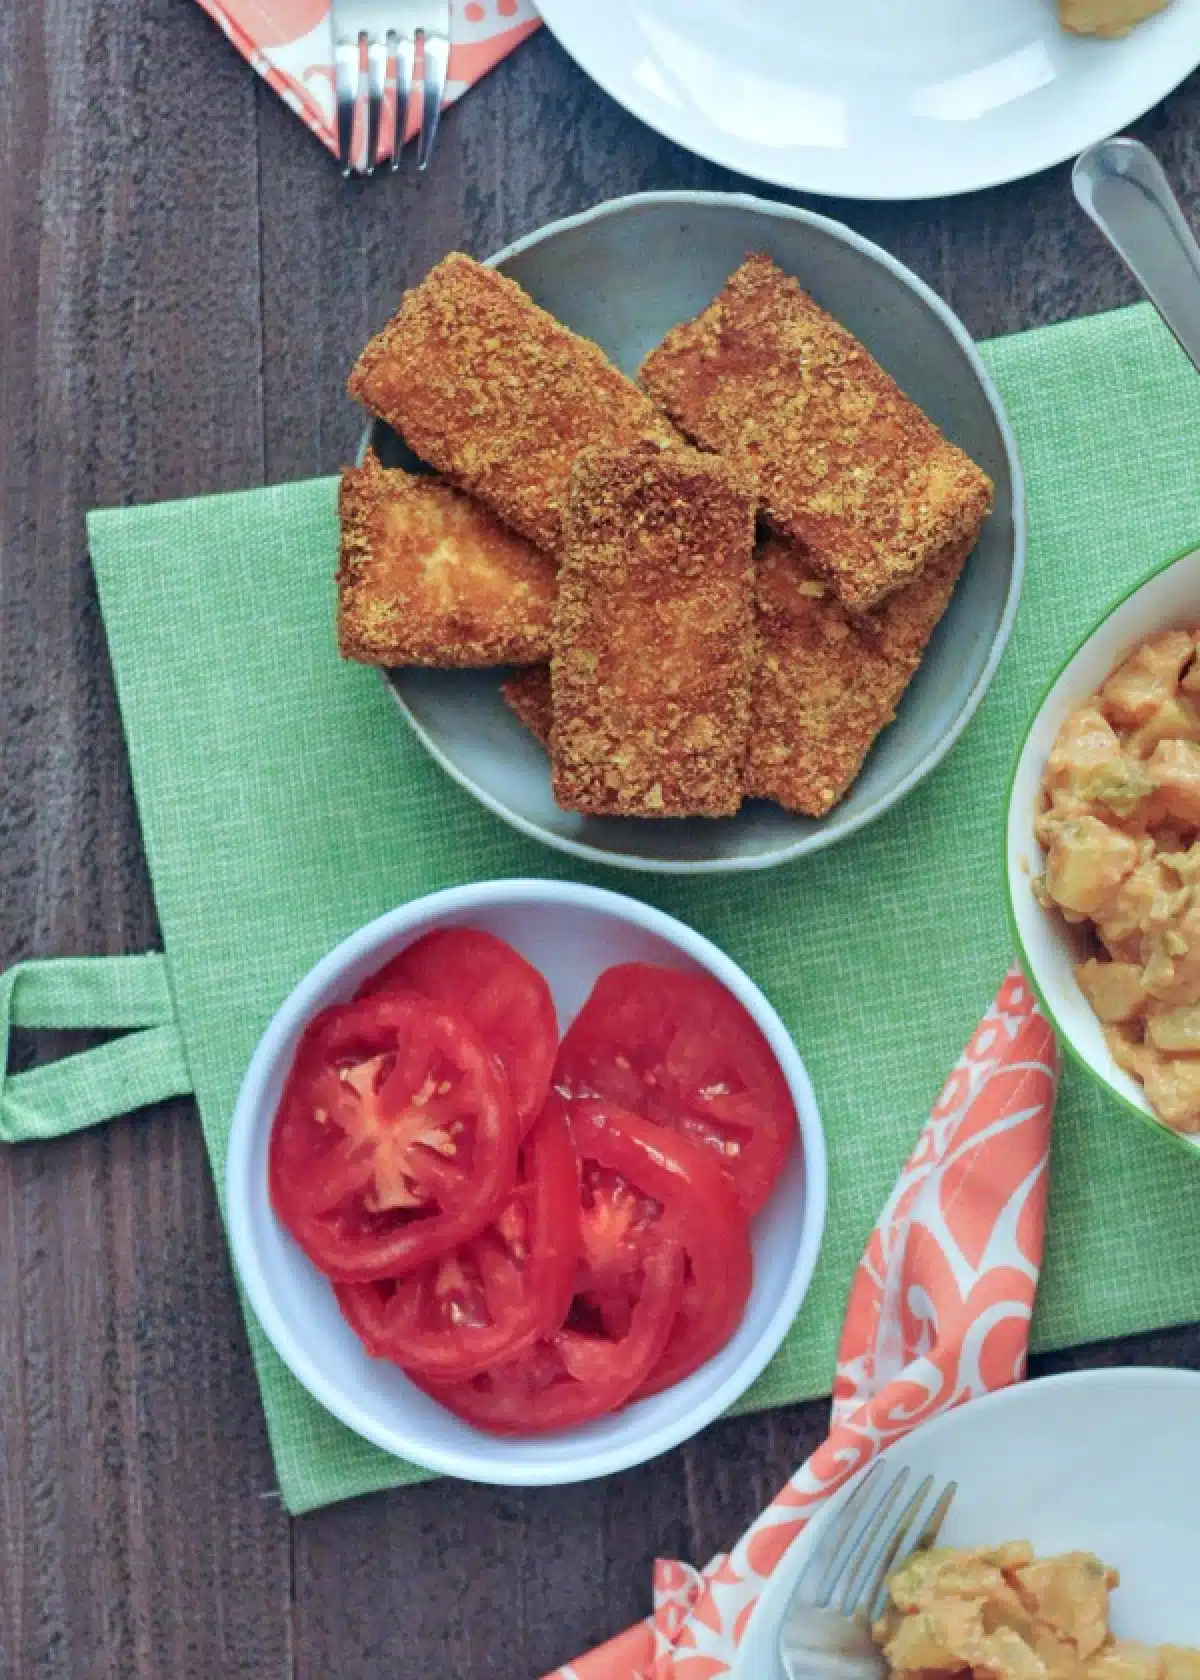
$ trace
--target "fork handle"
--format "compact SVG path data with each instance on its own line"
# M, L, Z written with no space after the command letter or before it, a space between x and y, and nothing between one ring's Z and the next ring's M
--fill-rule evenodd
M1200 250L1158 160L1142 142L1123 137L1103 141L1082 154L1073 171L1073 188L1081 206L1126 263L1193 364L1200 370Z

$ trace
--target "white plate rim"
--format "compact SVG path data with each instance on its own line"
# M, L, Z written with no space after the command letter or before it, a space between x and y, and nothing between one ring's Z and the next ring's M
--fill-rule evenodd
M797 840L761 854L698 860L652 859L616 852L546 830L476 784L439 747L383 670L379 675L410 729L439 767L460 787L491 812L524 836L581 861L637 873L672 875L728 874L769 869L824 849L864 829L891 810L940 765L962 736L990 687L1010 639L1022 593L1027 547L1026 491L1017 442L1001 396L974 341L952 309L921 278L882 247L834 219L820 213L767 200L752 194L686 190L660 190L622 196L550 223L514 241L484 260L492 268L549 239L595 221L648 206L734 207L755 214L814 226L888 270L934 313L962 351L986 399L1002 441L1010 475L1013 534L1012 568L1003 614L986 661L974 685L947 731L891 790L839 826L823 826ZM374 421L367 422L357 457L360 464L370 444Z
M924 1440L964 1412L975 1420L1027 1404L1030 1398L1048 1389L1115 1388L1144 1385L1155 1388L1179 1388L1200 1398L1200 1371L1187 1367L1155 1366L1115 1366L1063 1372L1020 1382L945 1410L892 1443L831 1497L784 1555L760 1595L739 1646L739 1654L730 1673L730 1680L773 1680L758 1669L751 1671L742 1659L754 1623L789 1592L803 1564L844 1501L873 1464L898 1457L919 1437Z
M820 164L827 154L814 147L803 151L804 165L788 168L772 165L773 152L764 148L750 160L733 144L722 144L722 132L714 127L699 136L684 120L671 121L671 108L643 96L633 75L621 81L588 62L586 12L575 0L538 0L542 21L555 39L589 79L632 116L656 132L704 160L776 187L859 201L910 202L963 195L1024 179L1065 162L1095 142L1123 130L1170 95L1200 66L1200 44L1193 55L1171 65L1168 52L1161 55L1167 74L1140 83L1127 101L1113 105L1101 119L1082 123L1026 165L1005 163L1006 148L999 144L990 149L994 164L936 180L889 183L853 179ZM606 18L606 30L617 35L629 28L619 19ZM1121 51L1126 41L1103 41L1100 50ZM1087 37L1078 45L1095 49L1096 40ZM1185 31L1163 14L1168 27ZM1192 0L1175 0L1181 9ZM947 154L958 155L956 148L947 146ZM1200 11L1193 19L1200 28Z

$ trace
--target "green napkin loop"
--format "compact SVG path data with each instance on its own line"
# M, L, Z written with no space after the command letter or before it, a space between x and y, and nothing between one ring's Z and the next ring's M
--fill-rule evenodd
M36 1141L62 1136L193 1089L162 953L134 956L59 959L19 963L0 977L0 1143ZM126 1034L119 1039L13 1076L7 1070L11 1029L117 1029Z

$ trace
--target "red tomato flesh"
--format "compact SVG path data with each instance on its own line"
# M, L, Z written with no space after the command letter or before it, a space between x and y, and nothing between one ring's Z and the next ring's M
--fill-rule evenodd
M512 1190L517 1166L518 1129L508 1084L494 1057L464 1022L415 993L390 992L326 1010L310 1021L301 1038L274 1122L269 1157L270 1194L276 1213L313 1262L334 1282L364 1282L400 1276L475 1236L496 1218Z
M512 1358L562 1326L571 1303L580 1251L578 1160L561 1100L552 1097L522 1144L517 1183L495 1222L466 1244L393 1282L337 1285L335 1290L344 1314L373 1356L390 1360L429 1381L462 1381Z
M359 998L393 990L413 990L461 1016L501 1061L508 1077L520 1130L526 1131L539 1116L549 1090L558 1041L557 1019L550 990L540 973L507 943L483 930L454 927L432 931L405 949L360 987Z
M554 1075L555 1085L566 1097L602 1098L704 1148L718 1160L744 1210L751 1215L764 1205L784 1165L796 1131L797 1115L785 1078L767 1042L747 1012L727 990L709 976L634 963L616 966L604 972L562 1041Z
M497 1435L522 1435L563 1429L609 1413L624 1404L654 1368L666 1344L679 1307L684 1282L684 1259L680 1245L663 1240L647 1253L625 1334L614 1339L573 1311L563 1328L517 1357L468 1382L446 1385L423 1384L429 1393L466 1422Z
M753 1257L747 1220L711 1152L676 1134L667 1136L655 1123L595 1100L570 1104L570 1123L583 1166L581 1296L613 1334L620 1333L626 1309L622 1299L632 1267L663 1240L679 1245L686 1257L685 1277L678 1315L658 1362L636 1389L634 1398L656 1393L685 1378L725 1345L741 1320L753 1281Z

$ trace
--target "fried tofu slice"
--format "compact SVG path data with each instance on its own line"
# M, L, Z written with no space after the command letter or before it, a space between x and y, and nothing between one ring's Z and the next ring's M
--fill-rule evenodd
M890 721L950 597L975 540L974 534L956 540L929 564L919 579L894 593L868 616L849 613L795 546L773 536L760 547L756 570L758 658L752 689L751 722L745 773L745 795L767 798L792 811L815 817L826 815L849 790L877 736Z
M723 454L743 473L757 473L765 518L777 532L806 548L810 564L826 578L843 604L855 611L868 611L893 590L913 580L933 557L977 530L993 499L989 478L912 403L856 339L763 254L749 256L702 315L672 330L641 366L641 381L686 435L703 448Z
M501 685L501 693L506 703L520 721L549 753L553 722L553 710L550 668L548 664L531 666L514 674Z
M619 445L645 437L678 442L674 429L648 397L612 364L596 344L573 333L536 305L517 283L461 253L451 253L404 297L396 315L362 352L348 380L349 392L399 433L416 454L487 505L506 523L550 554L560 549L573 458L583 445Z
M753 653L752 562L756 495L726 463L684 448L664 449L651 445L581 452L574 472L554 628L552 763L554 796L562 808L586 813L653 817L734 814L740 805Z
M542 662L549 657L556 586L555 564L525 539L504 527L487 509L439 479L384 469L372 452L361 465L342 474L339 498L341 553L337 576L339 649L344 658L381 666L473 667Z

